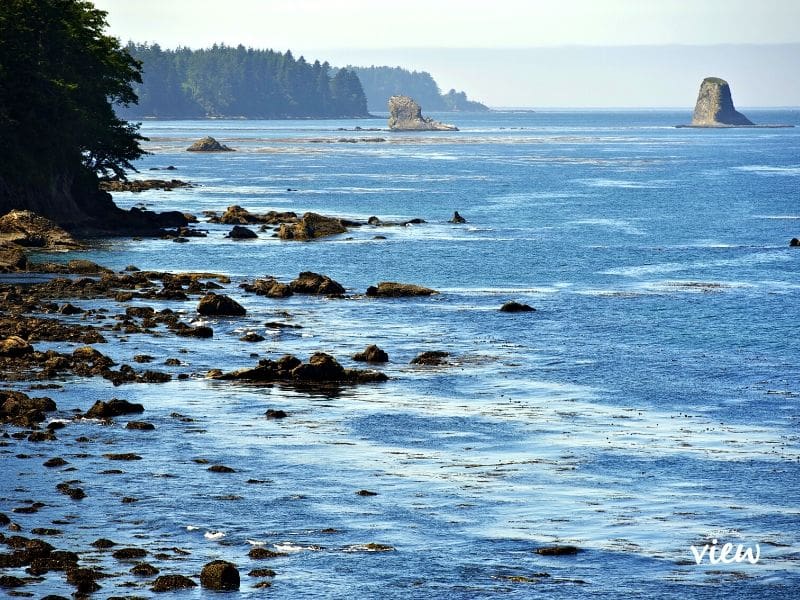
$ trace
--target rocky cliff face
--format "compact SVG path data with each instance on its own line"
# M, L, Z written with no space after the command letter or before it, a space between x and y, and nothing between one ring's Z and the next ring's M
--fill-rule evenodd
M726 81L715 77L709 77L703 80L699 92L693 116L692 126L699 127L744 126L752 126L753 124L747 117L735 110L729 85Z
M388 125L391 130L406 131L458 131L458 128L452 125L444 124L429 118L423 117L421 113L421 107L411 98L407 96L395 95L390 98L388 103L390 114Z

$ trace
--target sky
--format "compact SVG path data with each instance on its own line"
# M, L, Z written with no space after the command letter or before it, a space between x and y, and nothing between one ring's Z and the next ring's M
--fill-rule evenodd
M800 106L800 84L795 76L800 58L800 0L499 0L475 2L470 0L405 0L399 3L364 0L94 0L97 7L107 11L111 33L123 40L158 43L164 47L188 46L195 48L221 43L294 51L294 56L326 60L337 66L383 64L429 71L445 91L453 87L491 105L544 107L681 106L692 104L701 79L712 74L730 81L736 104L742 106Z

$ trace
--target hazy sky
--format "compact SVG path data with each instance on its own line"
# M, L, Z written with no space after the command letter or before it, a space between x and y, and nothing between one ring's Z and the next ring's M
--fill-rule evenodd
M800 52L800 0L495 0L486 3L463 0L405 0L400 3L362 0L95 0L95 4L109 13L110 32L124 40L156 42L166 47L202 47L220 42L280 50L291 49L296 56L325 59L336 65L391 64L430 71L444 90L454 87L495 106L659 106L691 104L701 76L718 75L731 81L736 103L762 105L800 104L797 84L789 83L769 96L756 91L779 80L776 64L764 64L765 79L758 81L759 62L742 71L720 51L703 65L707 52L681 53L670 62L669 54L650 55L662 73L652 72L652 76L678 78L664 87L675 95L648 94L632 79L647 67L638 45L796 44L779 46L766 53L792 69L784 77L796 78ZM639 92L634 101L617 86L602 86L601 72L616 76ZM595 88L591 101L580 96L578 84L588 82ZM629 47L613 52L596 52L574 46ZM691 82L690 99L684 102L682 88ZM559 93L541 93L559 85ZM735 81L730 71L746 79ZM478 54L468 49L492 50ZM685 80L679 77L684 66ZM545 47L537 51L519 50ZM623 76L630 69L632 77Z

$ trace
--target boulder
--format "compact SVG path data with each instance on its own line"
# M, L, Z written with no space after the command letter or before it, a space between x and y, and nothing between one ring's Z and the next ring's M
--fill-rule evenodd
M238 590L240 586L240 576L238 570L232 563L221 560L215 560L206 564L203 568L200 575L200 583L203 588L214 590Z
M395 95L389 99L388 104L390 114L388 125L391 130L400 131L458 131L457 127L439 122L422 116L420 105L409 96Z
M520 303L515 301L510 301L505 303L504 303L500 309L503 312L513 313L524 312L533 312L537 310L529 305Z
M153 583L151 590L154 592L165 592L180 589L186 589L198 586L194 581L183 575L160 575Z
M126 400L114 399L107 402L98 400L94 404L84 415L87 418L106 419L129 414L138 414L144 412L144 408L142 404L136 403L132 403Z
M300 294L307 294L333 296L340 296L344 294L345 290L342 285L327 276L311 272L301 272L297 278L289 284L292 292Z
M389 358L387 353L376 345L368 345L363 351L353 355L352 359L356 361L375 363L383 363L388 362Z
M256 233L250 229L246 227L238 225L235 225L226 237L233 239L253 239L259 237Z
M729 85L725 80L715 77L706 77L701 84L694 111L691 126L696 127L719 127L742 126L754 126L753 122L742 114L735 110Z
M205 316L244 316L246 312L245 308L231 298L225 295L208 292L200 301L197 308L198 313Z
M451 223L458 224L463 224L467 222L466 219L461 216L458 211L455 211L453 215L453 216L449 222Z
M796 238L792 238L789 243L789 246L792 247L800 247L800 239Z
M278 238L285 240L289 240L306 241L318 238L345 233L347 230L340 219L325 216L314 213L306 212L299 222L292 224L282 223L278 232Z
M213 137L207 136L194 143L186 150L192 152L223 152L234 151L234 149L220 143L215 139Z
M393 298L402 297L427 296L439 293L436 290L412 284L399 283L395 282L381 282L376 286L370 286L366 291L366 295L370 297L391 297Z
M52 399L44 397L32 398L21 392L9 390L0 390L0 422L16 424L25 427L29 427L41 422L46 418L44 413L55 411L57 407Z

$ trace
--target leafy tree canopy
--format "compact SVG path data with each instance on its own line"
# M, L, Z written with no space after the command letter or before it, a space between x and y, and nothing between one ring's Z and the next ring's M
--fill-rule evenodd
M143 154L137 127L118 118L113 109L113 104L128 105L137 101L132 84L140 82L140 64L112 37L105 34L106 13L95 8L91 2L80 0L0 0L0 181L6 189L27 185L37 178L44 179L69 173L71 178L124 176L125 169L132 168L131 162Z

